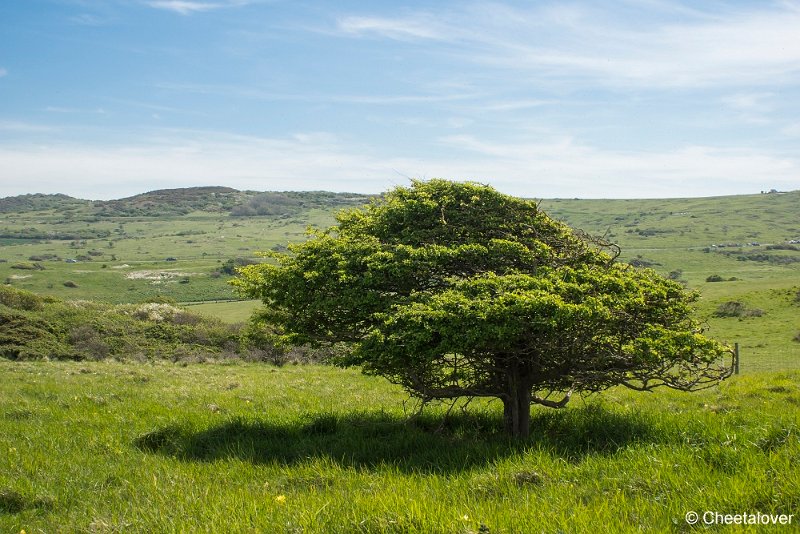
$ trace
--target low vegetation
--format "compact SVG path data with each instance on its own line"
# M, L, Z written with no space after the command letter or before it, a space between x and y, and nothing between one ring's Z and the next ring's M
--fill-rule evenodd
M737 317L741 318L752 317L759 317L763 316L765 312L761 309L748 307L745 303L738 301L728 301L720 305L713 314L714 317Z
M339 194L324 192L264 192L251 197L246 201L235 206L230 210L230 215L236 217L271 216L289 217L300 210L307 209L337 209L367 203L371 197L366 195L348 194Z
M800 440L799 373L739 376L711 390L695 394L663 391L646 395L615 389L560 410L534 409L529 440L516 443L505 437L500 403L474 403L469 413L432 406L420 415L403 411L404 392L382 380L322 365L271 367L244 363L179 366L165 361L147 365L112 362L0 362L0 532L204 532L208 531L418 533L609 532L691 532L683 517L689 511L751 512L796 514L800 506ZM745 526L730 526L725 531L748 532Z
M324 351L300 347L289 350L275 346L257 325L249 324L229 324L215 318L194 314L167 301L119 305L112 305L82 300L66 301L0 286L0 357L12 360L74 360L85 361L109 359L144 362L164 359L185 362L239 359L270 362L276 364L318 361L328 356Z
M274 332L264 329L257 301L233 302L227 273L258 260L257 250L287 251L286 244L304 239L305 227L333 224L332 207L364 204L367 197L326 193L256 193L217 188L159 191L101 204L53 194L0 198L0 275L7 283L0 288L0 532L407 532L479 534L510 532L687 532L686 511L798 513L800 442L800 372L798 344L799 262L770 258L796 257L798 193L708 199L543 201L542 209L574 226L623 245L623 258L701 292L695 316L706 323L706 336L742 346L741 375L693 395L670 391L643 394L617 388L575 398L561 411L533 407L527 439L509 440L503 404L481 399L415 404L400 387L359 372L316 364L340 353L325 353L303 346L289 352L274 345ZM708 283L713 274L730 283Z

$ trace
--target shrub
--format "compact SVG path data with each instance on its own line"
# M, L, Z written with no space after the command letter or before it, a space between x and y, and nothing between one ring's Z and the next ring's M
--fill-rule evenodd
M171 321L175 315L182 312L182 310L170 304L152 303L147 303L136 306L131 314L134 317L141 320L147 320L155 322Z
M156 295L146 299L141 302L142 304L147 303L154 303L167 304L177 306L177 301L173 298L167 296L161 295Z
M26 270L42 270L46 269L39 263L33 263L22 262L11 265L11 269Z
M676 280L674 281L680 280L681 276L682 276L683 272L681 269L677 269L672 271L668 274L668 278L671 280Z
M79 286L73 281L68 280L63 283L64 286L70 288L76 288Z
M225 261L219 271L225 274L230 275L236 275L236 268L249 265L257 264L259 262L246 258L238 257L236 258L232 258Z
M102 339L100 335L92 326L86 325L82 325L72 328L69 334L69 339L71 343L77 350L86 354L90 359L101 360L106 358L111 354L111 349L107 343Z
M713 314L713 316L722 318L727 317L738 317L742 318L747 317L758 317L763 316L765 312L763 310L756 308L749 308L743 303L739 301L729 301L720 305Z
M54 358L67 358L71 356L71 351L68 346L62 343L52 331L52 327L49 321L28 312L0 309L0 357L16 360Z
M718 275L713 275L709 276L706 278L706 282L722 282L726 280L722 277L723 276Z
M31 292L22 290L15 289L5 286L0 286L0 303L8 307L23 310L41 310L43 307L43 299Z
M49 261L47 260L56 261L60 259L57 255L48 253L49 254L33 255L29 257L29 261L34 262Z

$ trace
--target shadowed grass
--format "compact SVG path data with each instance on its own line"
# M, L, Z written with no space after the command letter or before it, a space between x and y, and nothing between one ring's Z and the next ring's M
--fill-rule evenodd
M474 401L466 413L430 405L421 416L409 418L403 410L404 393L385 381L346 370L314 365L276 367L243 363L181 366L162 362L144 365L109 362L0 362L0 532L335 532L452 534L546 532L692 532L683 518L687 511L794 513L800 508L800 439L800 373L737 376L715 388L695 394L661 391L648 395L617 388L585 400L578 398L563 410L534 409L531 439L516 444L502 434L502 405ZM733 525L724 532L749 532L744 526Z
M426 414L409 419L383 412L328 413L310 414L293 421L275 422L236 418L221 425L197 431L186 425L172 424L137 437L134 443L140 450L172 456L188 461L211 461L235 459L258 463L278 463L288 465L305 462L310 458L328 459L343 467L372 468L389 465L405 472L456 472L488 465L500 459L534 448L576 462L586 455L611 454L634 443L662 442L667 437L640 413L618 414L593 404L581 409L561 412L535 414L532 419L533 433L527 441L512 441L504 434L502 420L497 414L467 413L446 416Z

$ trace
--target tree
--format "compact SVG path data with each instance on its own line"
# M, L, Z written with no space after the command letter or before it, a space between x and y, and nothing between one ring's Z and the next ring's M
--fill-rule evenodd
M344 366L360 366L365 373L384 376L424 401L470 397L497 397L503 402L506 430L516 438L529 435L531 404L564 407L574 393L596 392L618 385L645 391L661 386L690 391L713 385L731 374L732 367L723 362L730 349L704 336L690 313L698 295L648 269L638 269L618 261L616 246L588 236L546 216L534 202L504 195L485 185L434 180L397 188L363 208L339 212L335 227L312 231L308 241L290 246L288 253L270 253L276 262L243 267L234 283L250 298L260 298L267 304L263 317L287 343L345 343L349 349L335 361Z

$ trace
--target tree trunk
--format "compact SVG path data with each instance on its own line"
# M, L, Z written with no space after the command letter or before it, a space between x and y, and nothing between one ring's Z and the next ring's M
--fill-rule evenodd
M530 381L521 376L511 376L509 382L509 389L506 395L502 399L504 407L504 413L505 429L508 434L516 439L524 439L528 437L530 430L531 386Z

